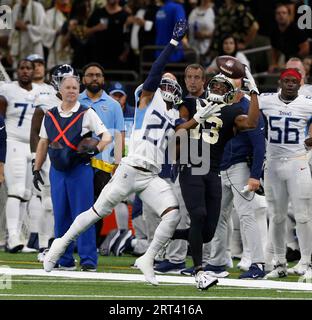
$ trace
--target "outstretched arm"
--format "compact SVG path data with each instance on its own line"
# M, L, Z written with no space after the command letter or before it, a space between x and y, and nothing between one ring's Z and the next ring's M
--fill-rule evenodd
M255 129L257 126L260 114L258 99L259 91L257 87L253 77L247 67L245 67L245 71L248 82L247 81L248 90L249 88L251 98L250 105L248 113L248 116L242 115L237 116L235 119L235 125L238 130Z
M144 82L143 86L143 90L141 95L139 104L139 108L143 108L147 106L150 101L152 100L161 80L162 74L163 71L169 58L176 48L179 43L186 33L187 29L187 20L179 20L175 25L173 32L172 38L165 48L164 48L162 52L153 64L148 76Z

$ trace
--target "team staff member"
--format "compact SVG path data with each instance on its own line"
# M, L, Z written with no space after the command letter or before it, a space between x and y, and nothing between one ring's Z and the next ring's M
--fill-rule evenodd
M96 200L104 187L110 179L116 168L116 164L119 164L122 156L122 151L124 144L124 120L121 105L103 90L105 81L103 68L100 64L92 62L83 68L83 75L82 82L86 89L80 94L79 99L80 103L86 106L93 108L113 137L113 141L104 152L100 153L96 157L92 159L91 164L95 169L94 182L94 188L95 200ZM124 213L117 210L116 215L117 221L128 220L128 212ZM100 239L100 233L102 226L102 220L99 220L96 225L98 246Z
M79 81L77 77L71 75L64 78L60 85L60 93L62 97L62 104L49 110L45 116L40 133L40 140L37 147L36 160L34 170L34 186L40 190L39 183L43 184L40 171L48 152L51 160L50 179L52 200L55 219L55 237L63 236L75 218L82 210L86 210L94 202L93 181L93 171L91 167L87 165L93 155L103 151L104 147L111 141L111 137L108 131L94 111L90 108L86 108L78 102L79 90ZM85 271L95 271L97 264L97 252L96 245L95 228L92 227L87 230L77 239L78 253L80 257L81 270ZM98 136L103 135L98 145L79 155L77 153L77 146L84 136L92 132ZM69 269L75 269L75 264L73 256L74 244L71 244L58 262L59 266Z

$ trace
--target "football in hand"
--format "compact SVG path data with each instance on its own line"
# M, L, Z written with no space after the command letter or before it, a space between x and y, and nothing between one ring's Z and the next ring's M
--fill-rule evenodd
M216 63L221 73L228 77L233 79L237 79L245 77L245 66L236 58L231 56L225 55L221 56L216 57Z
M96 147L99 142L100 141L96 139L91 137L88 137L81 140L77 147L77 151L80 153L87 152L89 150L94 149L92 148Z

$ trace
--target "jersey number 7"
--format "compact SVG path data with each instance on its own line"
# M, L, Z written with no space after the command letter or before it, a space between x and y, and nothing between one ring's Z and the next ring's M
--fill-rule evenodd
M22 126L23 121L25 116L28 105L27 103L15 103L14 107L17 108L23 108L19 119L18 125L19 126L17 127Z

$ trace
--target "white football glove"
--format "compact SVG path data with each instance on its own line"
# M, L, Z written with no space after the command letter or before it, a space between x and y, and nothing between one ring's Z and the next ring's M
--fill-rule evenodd
M245 66L245 74L247 79L245 81L250 93L255 93L259 95L259 91L258 89L255 81L247 66Z
M209 275L202 271L199 271L195 277L196 287L201 290L206 290L212 286L217 284L218 283L218 279Z
M225 106L222 104L222 105L217 103L211 102L209 102L205 99L200 100L206 105L203 108L202 106L199 99L197 99L196 102L196 107L197 111L194 115L193 117L199 124L203 124L206 120L208 118L212 116L219 116L220 114L221 106Z

